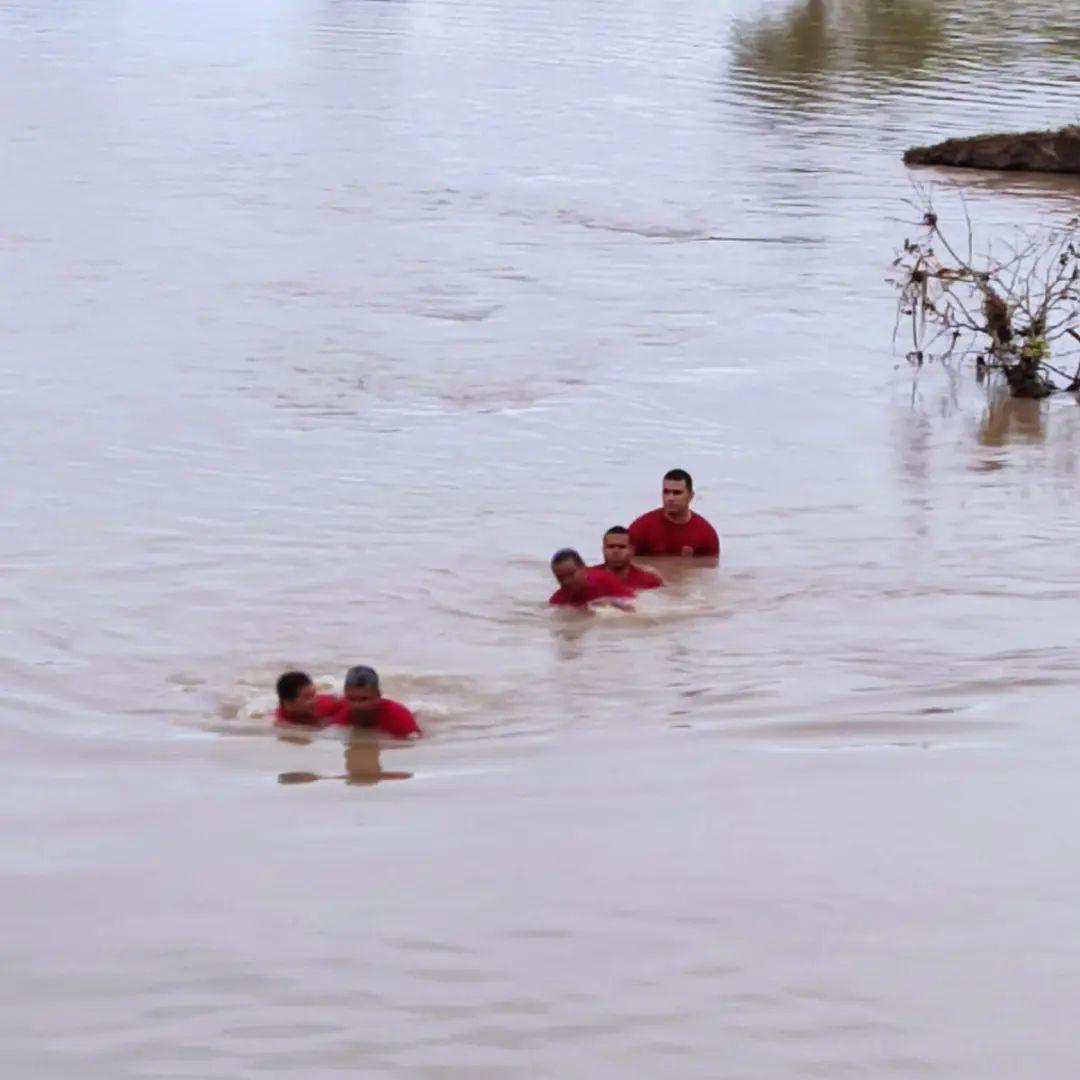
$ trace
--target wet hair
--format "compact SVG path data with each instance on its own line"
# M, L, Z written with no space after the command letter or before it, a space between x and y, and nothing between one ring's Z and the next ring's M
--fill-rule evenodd
M571 560L578 566L585 566L585 561L576 549L568 548L562 548L555 552L551 559L550 564L552 568L559 563L564 561Z
M663 481L685 481L688 492L694 492L692 476L685 470L681 469L673 469L664 474Z
M289 671L279 677L276 684L276 691L280 703L284 703L294 701L302 690L313 682L310 676L301 671Z
M359 665L351 668L347 671L344 681L344 689L359 688L372 688L376 693L380 693L379 676L373 668L367 666Z
M604 534L604 538L612 535L629 536L629 529L620 525L616 525L606 530Z

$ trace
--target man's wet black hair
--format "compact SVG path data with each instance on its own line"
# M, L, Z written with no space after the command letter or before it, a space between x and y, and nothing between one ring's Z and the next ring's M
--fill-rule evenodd
M663 478L664 481L685 481L689 493L694 491L692 476L685 470L676 468L668 471Z
M625 526L619 525L611 527L605 531L604 536L605 538L610 535L629 535L629 530Z
M555 565L566 560L573 560L577 566L585 566L585 561L576 549L569 548L564 548L556 551L551 560L550 564L553 569Z
M295 700L299 694L304 688L312 683L310 676L300 671L289 671L280 676L277 681L276 688L279 702L283 704Z

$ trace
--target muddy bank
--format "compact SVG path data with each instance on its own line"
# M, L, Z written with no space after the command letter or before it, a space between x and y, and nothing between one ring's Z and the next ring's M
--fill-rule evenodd
M1070 125L1054 131L991 134L965 138L955 138L930 146L911 148L904 153L904 163L910 165L937 165L990 170L1018 170L1038 172L1080 173L1080 125Z

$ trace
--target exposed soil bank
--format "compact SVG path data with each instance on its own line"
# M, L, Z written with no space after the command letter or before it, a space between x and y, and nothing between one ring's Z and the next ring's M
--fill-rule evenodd
M957 167L994 170L1020 170L1041 172L1080 173L1080 125L1070 125L1054 131L992 134L966 138L955 138L930 146L911 148L904 153L904 163L910 165L943 165Z

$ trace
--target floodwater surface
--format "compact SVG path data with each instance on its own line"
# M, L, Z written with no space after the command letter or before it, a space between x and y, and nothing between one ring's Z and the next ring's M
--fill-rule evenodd
M1064 0L589 2L246 0L80 4L0 3L0 259L4 268L0 448L3 645L0 1059L11 1080L369 1076L477 1080L529 1077L1074 1077L1080 1061L1073 1031L1080 952L1076 681L1080 658L1080 404L1004 402L960 372L907 369L887 277L893 252L913 230L912 182L935 181L942 220L963 224L962 192L981 243L1076 215L1075 180L905 171L902 149L949 135L1073 122L1080 97L1080 9ZM663 471L687 467L724 545L719 570L662 567L672 582L631 615L551 613L549 553L568 544L598 558L601 531L656 505ZM418 708L425 741L381 748L273 738L260 703L286 665L333 679L355 662L378 666L389 694Z

